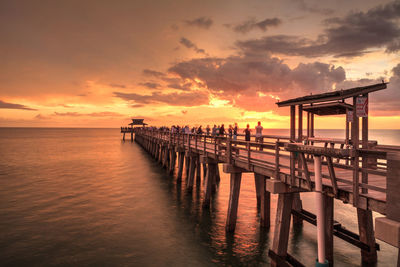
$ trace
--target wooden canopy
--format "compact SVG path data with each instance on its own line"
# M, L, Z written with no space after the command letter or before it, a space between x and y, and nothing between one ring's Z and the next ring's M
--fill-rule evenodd
M142 121L144 121L144 119L132 119L132 123L128 124L132 126L135 125L148 125Z
M362 87L358 87L344 90L340 90L336 91L313 95L309 95L292 99L287 100L280 102L275 103L280 107L305 104L318 103L330 101L343 100L347 98L353 97L355 96L368 94L368 93L384 89L386 88L386 83L381 83Z
M353 106L343 102L333 102L329 103L325 103L313 105L303 106L303 111L309 112L320 116L331 115L336 115L345 114L349 110L353 110Z

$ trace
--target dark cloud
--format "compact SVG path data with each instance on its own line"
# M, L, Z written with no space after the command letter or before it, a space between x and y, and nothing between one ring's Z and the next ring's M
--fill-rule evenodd
M133 101L138 104L150 104L161 103L170 105L175 106L197 106L209 103L209 98L207 93L203 92L191 91L193 92L175 93L170 93L162 94L154 91L151 95L142 95L134 93L113 92L115 96L129 101Z
M161 85L158 83L150 82L146 82L144 83L140 83L138 84L146 87L150 89L156 89L160 87Z
M41 114L37 114L34 118L34 119L39 120L46 120L50 119L50 118Z
M379 83L383 81L389 81L386 89L379 91L373 93L369 95L369 104L370 114L374 116L393 116L393 114L399 114L400 92L400 63L393 68L388 74L389 78L381 77L374 79L366 78L355 80L346 80L342 82L337 84L337 90L351 88Z
M145 107L145 105L141 104L133 104L129 106L132 108L138 108Z
M262 30L263 32L267 31L270 27L274 27L278 26L283 22L278 18L268 18L264 20L260 21L255 20L257 19L252 18L239 24L233 25L228 24L227 27L232 27L233 31L244 34L256 29Z
M282 93L293 89L297 95L307 91L329 90L336 83L342 82L345 78L345 72L343 68L318 62L306 64L300 64L295 68L292 69L280 59L268 56L258 56L247 55L243 56L233 56L225 58L208 58L194 59L178 63L172 66L168 71L184 79L190 80L195 83L197 79L202 80L203 86L217 94L226 95L224 96L240 94L249 90L270 93Z
M126 88L126 85L120 84L111 83L108 85L114 88Z
M143 72L143 74L147 76L151 76L159 78L164 77L165 75L164 73L157 71L148 69L144 69Z
M11 103L3 102L5 101L0 100L0 109L13 109L30 110L38 110L36 109L35 109L28 107L24 105Z
M317 39L313 40L301 37L284 35L268 36L258 39L237 42L236 45L246 53L264 53L269 52L295 56L315 57L331 55L338 57L351 57L363 55L373 48L386 47L386 52L395 52L399 50L400 46L400 26L398 22L400 18L400 2L396 1L383 6L381 5L366 12L353 12L342 18L335 17L325 20L325 29L323 34L319 35Z
M294 3L298 5L301 10L316 14L327 15L332 15L334 12L334 10L329 8L321 8L314 5L315 6L311 6L308 4L303 0L293 0Z
M76 117L80 117L84 116L91 117L120 117L125 115L119 113L113 112L99 112L87 113L69 112L54 112L54 115L57 116L61 116Z
M195 53L200 53L205 54L205 50L203 49L198 48L196 44L195 44L191 41L186 38L182 37L180 40L180 44L181 44L188 48L192 49L197 52Z
M213 24L213 20L211 18L207 17L201 17L191 20L185 20L185 23L190 26L194 26L205 29L209 29L212 25Z
M167 87L174 89L182 90L187 91L191 90L192 83L182 83L184 84L178 83L172 83L167 85L169 86Z

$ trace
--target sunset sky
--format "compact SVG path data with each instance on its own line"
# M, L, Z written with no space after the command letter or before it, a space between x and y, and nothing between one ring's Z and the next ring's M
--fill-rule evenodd
M128 124L131 117L142 118L151 125L191 124L198 125L238 122L240 126L261 120L265 128L288 128L288 108L278 108L275 102L301 96L377 83L382 81L389 82L388 89L370 95L370 128L400 128L400 1L358 0L351 1L345 0L326 1L302 0L264 1L259 0L201 1L136 0L132 1L73 1L6 1L0 0L0 126L37 127L117 127ZM317 119L317 128L344 128L344 117Z

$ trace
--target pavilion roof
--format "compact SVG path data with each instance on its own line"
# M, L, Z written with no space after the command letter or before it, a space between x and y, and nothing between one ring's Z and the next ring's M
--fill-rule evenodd
M344 90L340 90L324 93L312 95L308 95L279 102L275 103L279 106L277 107L282 107L294 105L307 104L320 103L329 101L342 100L355 96L361 95L365 94L384 89L387 87L387 83L383 82L377 84L366 86L353 88Z

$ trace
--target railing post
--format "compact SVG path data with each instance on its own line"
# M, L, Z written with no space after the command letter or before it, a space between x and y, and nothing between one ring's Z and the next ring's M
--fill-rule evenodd
M279 141L277 141L275 145L275 163L276 167L274 168L276 168L275 173L276 171L275 175L277 176L274 178L280 180L280 174L279 176L280 169L279 164L280 166L279 152L280 148L279 147Z
M232 164L232 156L231 141L232 140L228 139L226 140L227 154L227 162L229 165Z
M359 153L357 149L354 149L353 171L353 206L358 207L359 189Z

